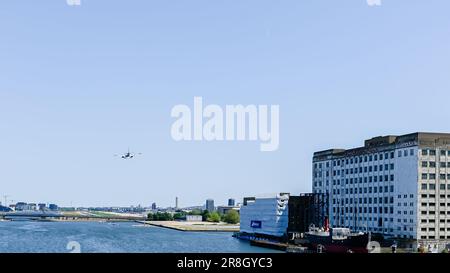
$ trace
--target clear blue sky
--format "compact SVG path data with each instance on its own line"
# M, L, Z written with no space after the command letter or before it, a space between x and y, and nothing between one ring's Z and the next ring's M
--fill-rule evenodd
M175 196L179 196L181 206L204 204L205 199L214 198L217 204L225 203L228 197L240 198L260 193L283 192L299 193L311 191L311 159L314 151L337 147L347 148L361 145L364 139L379 135L429 131L450 132L450 16L450 2L446 0L384 0L381 7L369 7L364 0L282 0L83 0L80 7L70 7L62 0L45 1L15 0L2 2L0 13L0 195L8 194L16 201L55 202L61 205L150 205L153 201L162 206L174 205ZM260 153L258 142L204 143L174 142L170 135L170 110L176 103L191 104L194 96L203 96L205 103L226 104L279 104L281 113L280 150L270 153ZM112 156L128 148L145 154L136 160L122 161Z

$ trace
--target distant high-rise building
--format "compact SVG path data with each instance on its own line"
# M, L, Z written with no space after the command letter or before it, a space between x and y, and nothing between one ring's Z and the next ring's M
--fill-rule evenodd
M37 210L37 206L36 203L29 203L28 206L28 210L34 210L32 211Z
M206 205L205 207L207 211L212 212L215 210L214 201L213 199L207 199L206 201Z
M55 204L49 204L49 209L53 211L57 211L58 210L58 206Z
M38 203L38 208L40 211L44 211L46 208L46 204L42 203L40 203L39 205Z
M28 204L24 202L18 202L15 207L15 210L18 211L23 211L28 210Z
M157 208L157 204L156 203L152 203L152 207L151 205L152 210L156 210Z
M175 202L175 208L177 209L179 207L178 198L179 197L176 197Z
M235 199L230 198L229 200L228 198L228 206L235 206Z

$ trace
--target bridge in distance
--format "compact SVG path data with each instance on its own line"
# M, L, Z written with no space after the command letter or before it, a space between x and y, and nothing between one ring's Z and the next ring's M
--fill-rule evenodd
M40 220L50 219L59 220L92 220L125 221L141 221L146 219L146 216L136 215L137 216L108 214L97 215L89 213L73 213L42 211L43 212L29 211L17 211L13 212L0 212L0 219L9 220L31 219Z

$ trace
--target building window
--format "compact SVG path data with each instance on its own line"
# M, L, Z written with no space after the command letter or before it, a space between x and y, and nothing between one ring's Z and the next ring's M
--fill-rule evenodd
M422 155L426 156L427 154L428 156L428 150L427 149L423 149L422 151Z

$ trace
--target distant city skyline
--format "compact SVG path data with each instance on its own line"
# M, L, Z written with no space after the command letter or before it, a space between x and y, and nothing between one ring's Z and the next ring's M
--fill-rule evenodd
M214 199L216 205L226 205L230 197L241 203L242 197L268 193L288 192L295 194L312 191L312 158L314 152L334 147L348 148L363 145L360 140L379 135L400 135L419 131L434 132L450 132L450 124L445 122L450 116L446 101L450 101L450 30L450 1L383 1L381 6L371 6L365 1L338 1L258 0L236 1L156 1L137 0L133 1L82 1L81 6L70 6L64 1L5 1L0 11L0 131L1 196L9 194L14 201L47 202L64 206L150 206L154 202L163 207L174 206L175 197L179 197L179 206L205 205L206 199ZM268 153L260 152L260 142L242 141L223 142L193 141L175 141L170 134L174 120L170 109L179 104L192 105L194 97L202 97L205 105L279 105L280 136L277 150ZM130 160L115 156L128 150L142 154Z

